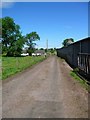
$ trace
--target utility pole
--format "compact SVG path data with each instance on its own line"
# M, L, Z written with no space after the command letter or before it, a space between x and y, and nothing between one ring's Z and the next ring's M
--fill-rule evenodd
M48 52L48 38L46 41L46 46Z

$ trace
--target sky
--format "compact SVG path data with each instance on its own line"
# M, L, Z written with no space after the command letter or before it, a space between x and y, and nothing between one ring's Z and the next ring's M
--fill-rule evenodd
M41 48L46 48L46 42L48 38L48 47L51 48L58 48L62 47L62 43L64 39L68 38L72 38L76 41L80 40L84 38L88 37L88 2L14 2L10 7L6 7L2 8L2 17L4 17L8 16L14 19L15 23L20 25L21 29L23 35L25 35L34 31L35 31L39 34L40 38L40 41L36 41L37 45L36 47Z

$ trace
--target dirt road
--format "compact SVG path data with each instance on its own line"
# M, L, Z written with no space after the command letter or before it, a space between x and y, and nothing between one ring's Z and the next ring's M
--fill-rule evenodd
M2 89L3 95L3 102L2 100L3 105L2 112L3 118L50 118L87 118L88 116L88 95L87 91L83 88L82 88L80 84L73 79L69 74L70 69L68 65L66 63L55 56L52 56L35 66L31 69L29 69L18 75L10 80L7 80L7 82L3 82L3 91Z

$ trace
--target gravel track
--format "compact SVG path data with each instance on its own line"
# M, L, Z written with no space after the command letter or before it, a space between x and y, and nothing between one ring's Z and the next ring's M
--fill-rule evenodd
M67 63L59 59L58 57L54 56L50 56L49 58L29 69L19 74L14 77L8 79L3 82L2 87L2 94L3 92L2 99L2 114L3 118L88 118L88 92L75 80L71 77L69 73L71 69L67 64Z

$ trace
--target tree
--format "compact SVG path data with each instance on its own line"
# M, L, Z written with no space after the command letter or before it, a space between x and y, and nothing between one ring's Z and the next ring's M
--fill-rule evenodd
M44 50L44 48L40 48L40 50Z
M32 52L34 52L35 48L34 50L36 43L34 43L34 41L39 40L40 40L40 39L39 35L35 32L32 32L26 35L26 42L29 47L28 50L29 55L31 56Z
M51 54L52 52L53 54L54 50L53 48L49 48L48 50Z
M11 41L10 39L13 33L14 30L15 32L15 24L13 19L9 17L4 17L6 18L2 18L2 34L3 40L2 41L3 45L5 45L7 47Z
M3 19L2 17L2 52L5 52L7 56L19 56L21 54L22 48L25 42L24 35L23 37L20 30L20 26L16 24L15 23L13 19L13 18L8 17L4 17Z
M65 47L74 42L74 39L72 38L68 38L70 39L65 39L62 44L63 44L64 48Z
M48 51L48 49L46 47L45 50L46 54Z
M23 47L25 42L24 41L24 37L22 36L17 39L19 40L17 40L14 42L13 43L11 47L10 45L7 53L7 56L21 56L22 51L22 47Z

